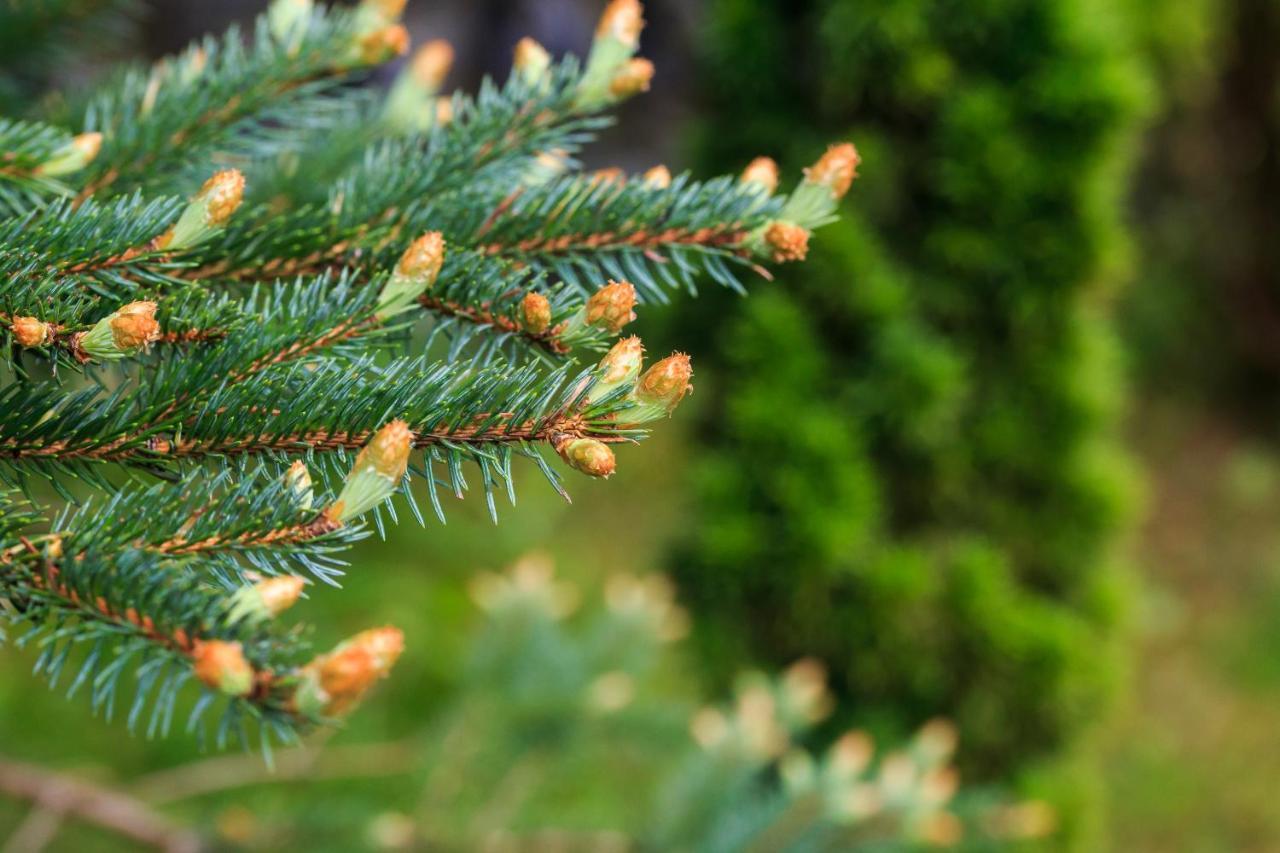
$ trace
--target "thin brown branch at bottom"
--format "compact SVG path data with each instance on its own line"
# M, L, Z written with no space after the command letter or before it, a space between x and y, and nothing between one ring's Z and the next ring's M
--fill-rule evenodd
M55 814L71 816L152 848L173 853L193 853L204 848L199 836L177 824L136 798L69 775L59 774L31 765L0 758L0 791L11 797L31 802L36 807Z

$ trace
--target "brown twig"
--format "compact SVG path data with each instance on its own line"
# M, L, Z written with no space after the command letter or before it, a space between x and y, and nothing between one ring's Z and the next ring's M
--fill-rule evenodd
M197 834L180 827L137 798L68 775L58 774L30 765L0 758L0 791L9 796L31 802L36 808L53 816L71 816L116 833L130 840L154 849L179 853L192 853L204 847ZM45 828L40 834L32 833L25 839L13 837L5 851L36 851L52 838Z

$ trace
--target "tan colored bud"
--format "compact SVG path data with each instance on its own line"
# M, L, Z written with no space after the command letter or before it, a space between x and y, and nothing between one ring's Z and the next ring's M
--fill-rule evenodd
M643 406L651 406L663 409L668 413L674 410L685 396L694 389L690 382L692 376L691 359L687 354L676 353L671 356L658 362L642 375L635 390L635 397Z
M619 99L631 97L649 91L655 72L655 66L650 60L642 58L634 58L629 60L615 75L610 83L610 94Z
M542 45L532 38L524 37L516 44L513 63L515 69L527 78L534 79L541 77L551 65L552 57Z
M609 478L616 471L616 459L613 452L606 444L594 439L581 438L564 441L556 448L564 461L573 468L589 476L600 478Z
M643 179L646 184L655 188L661 189L665 189L669 188L672 182L672 176L670 170L664 165L658 165L644 173Z
M549 300L542 294L535 292L528 292L521 302L521 324L525 331L537 335L544 333L551 326L552 314Z
M758 157L749 164L742 174L741 179L743 183L755 184L763 188L770 194L775 192L779 183L779 170L775 161L768 157Z
M644 26L643 7L639 0L612 0L602 15L597 28L597 38L612 38L634 49L638 46L640 34Z
M363 468L370 467L379 474L398 484L406 472L414 438L413 434L404 420L395 420L382 427L358 454L352 469L353 474Z
M368 65L378 64L407 53L410 43L408 31L403 25L396 24L375 30L360 37L358 44L358 53L361 61Z
M268 613L272 616L276 616L293 606L299 599L305 584L303 578L296 576L281 576L264 580L256 584L255 587Z
M101 148L103 140L102 134L97 132L88 132L77 135L34 170L35 174L52 177L60 176L81 170L96 158Z
M116 347L127 352L146 347L160 336L159 324L155 319L156 303L149 301L137 301L125 305L116 311L110 321L111 332Z
M245 185L244 175L236 169L219 170L205 182L196 198L204 201L206 225L216 227L225 224L239 207L242 201Z
M764 234L765 240L771 250L773 260L777 262L803 261L807 256L810 232L801 226L785 221L777 221L768 226Z
M447 40L437 39L429 42L417 50L410 64L411 72L420 86L434 93L439 90L453 65L455 55L453 47Z
M52 326L34 317L26 316L14 316L11 322L11 331L15 340L19 346L30 348L39 347L51 342L53 338L54 331Z
M615 386L632 378L638 374L643 362L644 348L641 339L636 335L617 341L600 363L600 381Z
M254 681L254 671L243 655L242 645L238 642L211 640L207 641L196 641L191 653L194 674L202 683L227 695L243 697L252 692Z
M610 281L608 285L602 288L590 297L585 306L587 324L604 328L614 333L618 333L630 322L636 319L633 309L637 300L635 288L631 283Z
M404 277L419 280L428 279L428 287L436 281L443 266L446 245L442 232L432 231L424 234L415 240L402 255L396 267L396 272Z
M619 167L610 167L597 170L591 174L590 179L592 185L615 185L622 186L626 184L627 176L625 171Z
M435 111L435 122L441 127L446 126L452 123L454 115L453 99L447 96L442 96L436 99Z
M296 703L304 712L322 716L338 716L355 706L376 682L386 677L402 653L404 646L403 632L393 626L365 631L347 640L328 653L320 656L304 667Z
M309 510L313 507L314 492L312 478L306 465L300 460L296 460L291 465L284 477L284 485L292 493L301 509Z
M828 148L815 165L805 171L806 179L812 183L824 185L830 188L835 198L840 199L847 193L853 181L857 176L857 168L861 161L860 156L852 143L841 143Z

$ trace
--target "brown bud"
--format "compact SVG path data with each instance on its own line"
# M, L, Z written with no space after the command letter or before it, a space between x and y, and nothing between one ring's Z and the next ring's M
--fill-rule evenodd
M208 686L231 696L245 696L253 691L254 671L244 656L241 643L217 640L203 641L197 640L191 652L194 676Z
M640 34L644 26L643 7L639 0L612 0L602 15L597 30L597 38L612 38L633 48L638 46Z
M440 89L453 64L455 55L453 47L447 40L435 39L424 45L416 51L410 65L411 72L418 83L424 88L434 92Z
M628 98L649 91L655 72L655 66L650 60L642 58L634 58L629 60L615 75L610 83L610 93L616 98Z
M576 470L593 477L602 478L609 478L616 471L616 460L612 451L606 444L594 439L579 438L562 441L556 448L564 461Z
M360 60L366 64L377 64L405 54L408 50L410 42L408 31L403 25L396 24L375 30L360 37L358 46Z
M608 285L602 288L590 297L585 306L587 324L604 328L614 333L620 332L627 324L637 318L633 310L637 300L635 288L631 283L610 281Z
M268 613L273 616L280 614L294 605L299 598L306 582L299 576L281 576L260 581L255 586Z
M146 347L160 336L159 325L155 319L156 302L148 301L137 301L125 305L116 311L110 322L112 337L117 348L127 352Z
M670 187L672 180L672 176L670 170L664 165L658 165L645 172L643 176L643 181L648 185L660 189L665 189Z
M403 420L395 420L382 427L358 454L352 469L353 474L364 468L369 467L398 484L407 469L408 461L412 448L414 437L412 432Z
M428 288L437 280L443 265L445 254L445 241L441 232L433 231L424 234L415 240L402 255L396 266L396 273L408 279L420 281L426 280Z
M618 341L600 362L600 382L615 386L638 374L643 360L644 349L641 339L635 335Z
M445 96L440 96L436 101L436 113L435 118L437 125L443 127L452 123L454 116L454 111L452 98Z
M26 316L14 316L11 322L11 330L15 340L20 346L30 348L42 346L52 341L54 332L51 324L46 323L34 317Z
M329 716L342 714L357 704L375 683L388 675L404 648L403 632L393 626L365 631L347 640L327 654L319 656L303 669L305 696L299 696L300 703L307 705L307 710Z
M625 185L626 181L626 172L622 169L618 167L609 167L597 170L591 174L590 180L593 185Z
M534 76L539 76L549 68L552 60L550 54L542 45L532 38L524 37L517 43L514 53L514 66L518 71Z
M635 396L640 403L665 409L668 413L674 410L684 397L694 389L690 383L692 375L691 360L687 354L675 353L673 355L656 363L642 375L636 387Z
M759 185L771 194L776 191L779 181L779 170L775 161L768 157L758 157L749 164L742 174L741 179L742 183L749 183Z
M786 221L778 221L770 224L765 232L765 240L772 251L772 259L777 262L803 261L807 256L810 231L800 226Z
M521 302L521 324L525 331L537 335L546 331L550 326L552 318L551 306L548 299L542 294L535 292L528 292Z
M243 174L237 168L218 171L205 182L196 198L203 201L205 208L205 221L210 226L220 226L226 223L242 203L245 181Z
M806 179L812 183L825 185L831 189L835 198L840 199L847 193L853 181L857 176L857 168L861 161L854 145L850 143L841 143L830 147L814 166L805 171Z

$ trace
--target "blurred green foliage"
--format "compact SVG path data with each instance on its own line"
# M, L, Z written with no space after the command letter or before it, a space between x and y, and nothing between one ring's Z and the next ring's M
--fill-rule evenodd
M1112 548L1133 501L1133 475L1116 441L1121 365L1109 315L1129 258L1121 210L1136 132L1150 99L1133 32L1119 7L1090 0L810 0L803 2L714 1L705 65L709 111L698 145L705 161L725 169L762 153L777 156L790 176L838 137L856 141L865 163L840 223L815 239L810 261L744 304L717 303L696 322L713 324L722 355L711 380L695 474L699 514L674 562L679 585L696 616L699 640L714 671L729 674L745 657L775 662L814 653L828 662L851 715L887 728L909 726L942 710L959 722L968 767L984 778L1025 777L1046 764L1074 764L1066 750L1101 712L1119 676L1124 584ZM1084 789L1059 787L1055 795L1069 812Z

